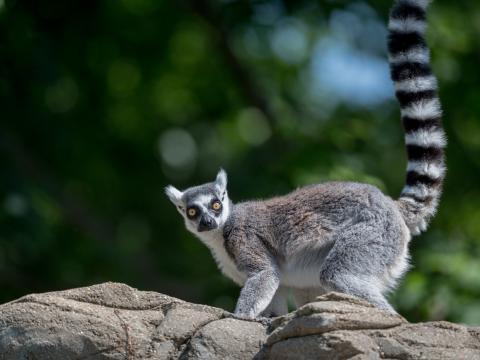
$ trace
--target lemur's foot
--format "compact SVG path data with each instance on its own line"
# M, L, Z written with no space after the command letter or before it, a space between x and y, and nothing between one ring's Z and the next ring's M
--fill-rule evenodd
M263 325L269 327L272 322L273 318L261 317L252 317L245 315L241 314L225 313L225 318L231 318L239 320L254 322L260 323Z
M267 317L260 317L256 319L259 322L263 325L267 327L270 327L271 323L272 325L273 318Z

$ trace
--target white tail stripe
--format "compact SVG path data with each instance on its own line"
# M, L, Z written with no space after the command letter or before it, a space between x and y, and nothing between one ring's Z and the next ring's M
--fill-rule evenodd
M393 64L401 63L405 62L430 63L430 53L428 48L422 47L415 47L403 52L393 55L389 55L389 62Z
M414 6L417 6L425 10L428 6L430 4L431 0L399 0L398 3L398 4L407 3L405 4L410 4Z
M444 131L440 129L436 130L429 130L421 129L416 131L409 133L405 135L405 141L407 145L415 145L427 147L433 146L443 148L446 146L446 139Z
M418 101L403 109L401 109L401 113L402 117L406 116L418 119L428 119L433 117L437 117L441 115L441 109L440 104L438 99L433 99L429 100L422 100Z
M423 184L417 184L419 185L411 186L405 186L402 191L401 196L407 196L409 195L422 199L429 197L433 197L434 198L440 195L440 191L436 188L429 187Z
M391 31L395 31L400 33L404 33L417 32L421 34L425 32L427 25L425 21L414 19L416 18L407 17L400 19L395 18L391 18L388 25L388 29Z
M400 91L415 92L429 90L437 90L437 82L436 78L432 75L424 77L417 77L417 78L400 81L395 83L395 90Z
M407 171L414 171L420 174L429 176L434 179L438 179L442 177L445 173L445 168L443 164L438 164L419 161L410 161L407 167Z

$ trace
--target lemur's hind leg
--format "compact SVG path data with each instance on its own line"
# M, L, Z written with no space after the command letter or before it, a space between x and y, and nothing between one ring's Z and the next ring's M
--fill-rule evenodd
M394 313L397 313L382 294L386 289L383 279L385 273L398 256L401 256L399 236L387 231L382 226L372 222L361 222L347 227L338 233L333 246L322 265L320 273L320 284L330 291L336 291L356 296L369 302L381 309Z
M307 288L303 289L297 288L292 288L293 299L296 307L298 308L308 303L315 301L316 298L321 295L325 294L326 292L323 288L317 287L319 288Z
M356 296L365 300L379 308L387 311L391 313L397 313L388 302L384 296L375 286L376 278L360 278L356 275L350 274L344 271L342 271L332 276L324 277L323 281L325 285L329 287L331 291L335 291Z
M280 286L277 290L272 300L266 309L260 314L265 317L275 317L287 314L288 312L288 292L289 294L288 288Z

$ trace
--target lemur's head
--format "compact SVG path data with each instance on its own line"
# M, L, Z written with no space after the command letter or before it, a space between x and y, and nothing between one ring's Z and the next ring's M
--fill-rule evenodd
M227 191L227 174L222 168L218 173L215 181L186 189L183 192L170 185L165 188L166 194L177 209L184 218L187 229L195 234L202 232L222 229L230 213L230 202Z

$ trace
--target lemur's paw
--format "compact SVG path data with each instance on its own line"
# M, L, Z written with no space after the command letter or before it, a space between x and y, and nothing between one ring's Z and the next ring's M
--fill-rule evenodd
M273 318L267 317L259 317L255 319L263 325L267 327L268 327L272 324Z

